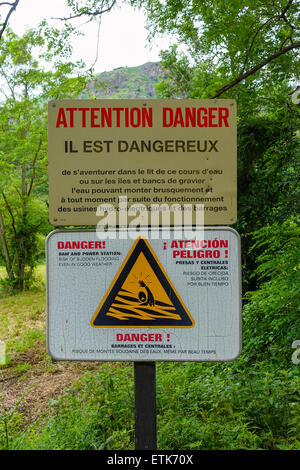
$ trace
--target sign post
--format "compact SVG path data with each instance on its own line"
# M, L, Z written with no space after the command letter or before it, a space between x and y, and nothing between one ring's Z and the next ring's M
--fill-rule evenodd
M155 362L134 362L134 375L135 397L135 450L156 450L157 446L157 434L156 411L156 366Z

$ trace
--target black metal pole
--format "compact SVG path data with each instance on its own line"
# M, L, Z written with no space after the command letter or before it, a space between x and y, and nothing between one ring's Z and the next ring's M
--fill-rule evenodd
M135 395L135 450L157 450L156 410L156 377L155 362L134 362L134 373Z

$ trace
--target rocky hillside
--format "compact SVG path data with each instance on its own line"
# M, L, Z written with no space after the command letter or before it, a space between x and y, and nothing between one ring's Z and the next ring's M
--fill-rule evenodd
M149 62L140 66L132 67L121 67L108 72L104 72L98 75L96 80L90 83L88 93L81 94L81 98L87 98L90 96L94 96L99 99L105 99L109 98L114 99L141 99L145 98L152 99L157 97L154 85L158 82L158 76L160 72L159 63L153 62Z

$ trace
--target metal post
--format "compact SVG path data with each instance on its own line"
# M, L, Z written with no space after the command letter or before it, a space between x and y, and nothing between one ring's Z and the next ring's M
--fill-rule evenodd
M135 450L156 450L157 446L156 413L156 377L155 362L134 362L134 373L135 395Z

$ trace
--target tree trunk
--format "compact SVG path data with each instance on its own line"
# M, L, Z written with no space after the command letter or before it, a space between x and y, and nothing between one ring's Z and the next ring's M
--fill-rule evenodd
M0 236L4 254L6 269L9 278L10 277L12 276L12 272L10 258L7 243L5 233L5 227L3 218L2 213L0 208Z
M21 260L19 261L18 270L18 289L21 293L24 289L24 281L25 269L25 265L23 261Z
M24 284L25 266L24 259L25 251L24 253L26 243L22 235L19 239L18 248L18 290L22 292L24 288ZM22 166L22 178L21 182L22 204L22 223L24 227L26 224L26 202L27 204L26 197L26 165L25 162Z

